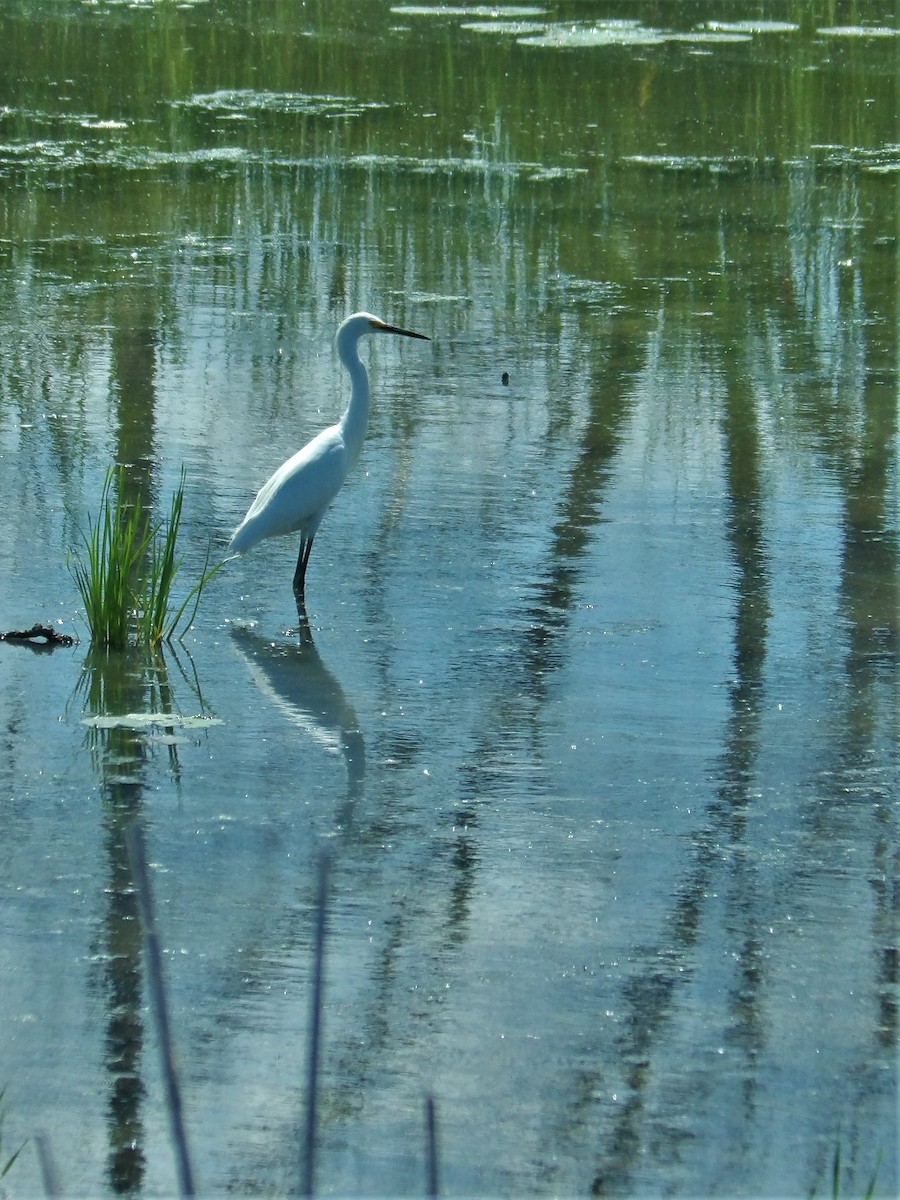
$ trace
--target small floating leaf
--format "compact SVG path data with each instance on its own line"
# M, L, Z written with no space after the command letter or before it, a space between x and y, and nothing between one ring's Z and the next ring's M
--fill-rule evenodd
M225 89L209 93L198 93L184 99L173 102L173 107L193 109L227 115L266 112L328 116L342 116L357 115L365 110L387 107L383 102L358 100L354 98L340 95L294 92L284 92L250 89Z
M744 33L750 34L761 33L793 32L799 30L799 25L793 22L773 20L759 20L747 19L745 20L726 21L712 20L707 22L706 27L712 31Z
M391 11L394 15L411 16L461 16L481 18L511 18L540 16L546 11L544 8L531 6L495 5L478 5L472 6L438 5L402 5L392 6Z
M221 718L207 715L185 715L177 713L134 713L115 715L100 715L83 718L81 724L99 729L125 728L139 731L158 726L166 728L176 727L187 728L200 728L208 726L225 724Z
M861 26L852 25L848 26L842 26L824 27L817 30L818 34L824 36L857 37L893 37L900 36L900 29L882 26Z
M614 19L592 25L560 24L549 25L543 34L521 38L519 44L555 48L577 48L634 44L649 45L658 44L666 40L666 35L659 29L642 25L639 21L631 19Z

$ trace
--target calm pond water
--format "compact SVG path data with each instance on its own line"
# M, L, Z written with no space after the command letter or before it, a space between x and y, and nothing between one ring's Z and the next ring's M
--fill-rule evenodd
M177 1185L123 829L138 820L148 845L191 1149L200 1193L289 1194L299 1189L318 855L331 850L317 1181L323 1194L407 1195L425 1191L425 1096L436 1100L441 1191L453 1195L828 1195L838 1149L841 1195L896 1194L898 843L898 28L894 3L582 2L494 5L1 0L0 5L0 631L46 621L82 639L73 650L0 645L0 1074L3 1165L22 1139L46 1132L66 1195L168 1195ZM293 632L294 540L271 540L215 576L185 641L155 658L92 652L68 562L113 462L127 464L129 486L162 514L185 468L181 595L226 541L268 473L341 410L349 394L331 346L339 320L359 307L431 336L430 343L385 338L366 347L375 401L363 457L320 529L306 587L312 640ZM41 1192L39 1159L29 1143L2 1182L11 1197Z

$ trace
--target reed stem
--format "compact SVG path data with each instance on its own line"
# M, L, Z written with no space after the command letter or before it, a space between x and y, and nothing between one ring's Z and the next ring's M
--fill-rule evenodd
M152 895L142 831L136 823L130 823L125 832L126 844L140 908L151 1002L156 1019L163 1077L170 1121L170 1130L174 1148L181 1196L186 1198L195 1196L192 1168L183 1116L181 1092L176 1065L163 977L160 943L154 916Z
M318 1087L321 1039L322 1008L329 858L327 851L323 850L320 855L318 867L317 907L314 940L313 976L310 1004L310 1015L307 1072L307 1101L303 1164L300 1195L308 1197L314 1196L316 1143L318 1112Z
M431 1200L436 1200L439 1194L438 1169L438 1155L436 1109L434 1098L429 1093L425 1100L426 1142L426 1196Z

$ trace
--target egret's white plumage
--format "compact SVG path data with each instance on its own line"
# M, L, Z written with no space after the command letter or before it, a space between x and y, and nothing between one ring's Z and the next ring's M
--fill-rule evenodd
M358 355L358 342L364 335L386 333L427 340L426 336L388 324L364 311L347 318L339 327L336 337L337 354L351 376L351 397L347 408L338 423L324 430L277 469L257 494L244 519L232 535L228 549L242 555L265 538L298 532L302 535L294 580L294 590L299 602L303 599L306 569L314 538L327 508L339 491L349 470L357 459L366 433L370 406L370 395L367 373Z

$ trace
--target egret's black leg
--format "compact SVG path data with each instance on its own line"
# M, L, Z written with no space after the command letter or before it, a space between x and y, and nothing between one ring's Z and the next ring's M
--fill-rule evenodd
M305 537L301 538L297 563L293 580L293 588L295 596L299 604L304 601L305 591L305 579L307 567L314 539Z
M292 635L296 633L301 647L307 647L313 645L312 631L305 605L305 601L302 594L295 594L295 600L297 611L298 623L295 630L287 630L286 632Z

